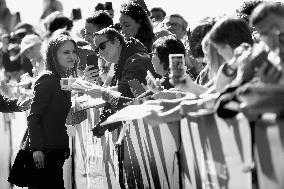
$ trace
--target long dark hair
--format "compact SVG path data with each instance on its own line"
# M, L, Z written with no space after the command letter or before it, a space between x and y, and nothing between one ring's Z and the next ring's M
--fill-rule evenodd
M153 31L153 27L150 19L145 11L141 6L136 3L132 2L127 3L129 4L124 4L120 12L122 14L124 14L130 17L136 21L138 24L139 22L141 26L138 31L135 37L137 39L143 44L147 47L148 50L151 50L151 47L153 43L155 36Z
M71 41L74 45L75 49L77 53L76 53L78 56L78 48L76 43L68 33L59 33L59 34L53 37L49 42L47 46L45 59L46 69L52 72L58 78L67 77L71 75L76 76L77 74L77 64L78 66L79 56L78 58L78 62L77 60L73 69L66 72L58 62L57 57L56 59L56 54L60 46L61 46L67 41Z

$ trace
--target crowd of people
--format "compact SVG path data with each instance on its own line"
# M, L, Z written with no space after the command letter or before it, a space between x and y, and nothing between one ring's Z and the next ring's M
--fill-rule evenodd
M45 29L44 34L38 32L34 26L28 23L19 22L11 31L2 30L0 55L1 85L19 91L15 99L8 98L9 93L1 87L0 106L1 112L9 112L30 110L27 119L28 131L26 148L32 150L34 162L39 170L40 182L29 188L64 188L62 168L64 161L69 155L68 136L66 130L66 120L72 110L72 96L86 94L93 98L101 98L106 102L101 110L99 121L93 128L93 134L97 137L103 136L106 130L112 131L123 126L121 122L114 123L107 125L101 125L107 118L127 105L139 101L146 105L159 105L165 108L158 111L153 111L143 120L148 124L154 126L164 123L180 120L187 112L192 110L192 99L203 98L211 94L223 95L247 83L262 84L283 84L284 38L284 4L280 2L247 1L234 14L211 18L206 16L193 28L188 28L188 22L178 13L169 15L160 7L154 7L149 11L144 1L132 1L122 4L118 23L114 23L113 17L114 13L111 2L99 3L92 14L83 19L77 16L70 18L64 15L61 9L56 9L40 17ZM87 90L62 90L60 82L61 78L79 78L86 81L91 87ZM183 72L176 75L173 63L169 57L173 54L183 55L184 61L179 69ZM267 56L256 63L253 55L256 51L266 52ZM218 115L228 116L223 101L217 108ZM144 87L142 93L128 83L134 80L138 81L138 85ZM73 27L76 18L84 22L83 27L78 29ZM89 65L88 56L93 56L99 67ZM208 103L203 105L208 108Z

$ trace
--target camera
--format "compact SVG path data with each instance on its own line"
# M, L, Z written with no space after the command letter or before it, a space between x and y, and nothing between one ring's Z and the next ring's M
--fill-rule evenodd
M71 88L71 84L75 82L76 80L76 78L61 78L60 83L62 91L63 90L69 90L70 92Z

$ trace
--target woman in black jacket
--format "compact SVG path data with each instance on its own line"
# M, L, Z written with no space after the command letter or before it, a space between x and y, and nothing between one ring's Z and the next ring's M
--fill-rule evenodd
M37 79L34 85L34 96L29 115L27 119L28 123L29 139L29 145L27 145L33 152L33 158L38 169L40 169L39 174L39 185L30 187L31 188L64 188L62 165L69 154L69 139L66 130L65 124L68 113L71 107L71 95L70 91L61 90L60 79L70 76L69 75L75 68L77 64L76 60L78 60L76 43L69 35L59 34L48 42L46 53L46 69Z

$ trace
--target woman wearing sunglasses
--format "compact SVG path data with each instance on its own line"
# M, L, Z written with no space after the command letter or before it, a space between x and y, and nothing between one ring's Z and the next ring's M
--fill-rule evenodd
M100 127L100 123L106 120L106 118L121 108L124 102L134 98L134 96L127 82L133 79L137 79L141 83L146 84L147 69L154 73L154 69L152 65L150 56L147 52L147 48L140 42L136 39L131 37L127 39L121 34L117 31L111 28L105 28L95 33L94 42L96 47L95 51L106 61L114 64L114 75L111 82L110 86L111 87L107 89L103 87L95 85L91 91L85 92L95 98L101 97L107 102L102 113L100 117L100 121L93 131L94 135L98 137L102 136L107 128ZM122 124L117 123L108 125L108 130L111 131L117 128ZM122 98L118 96L124 96Z

